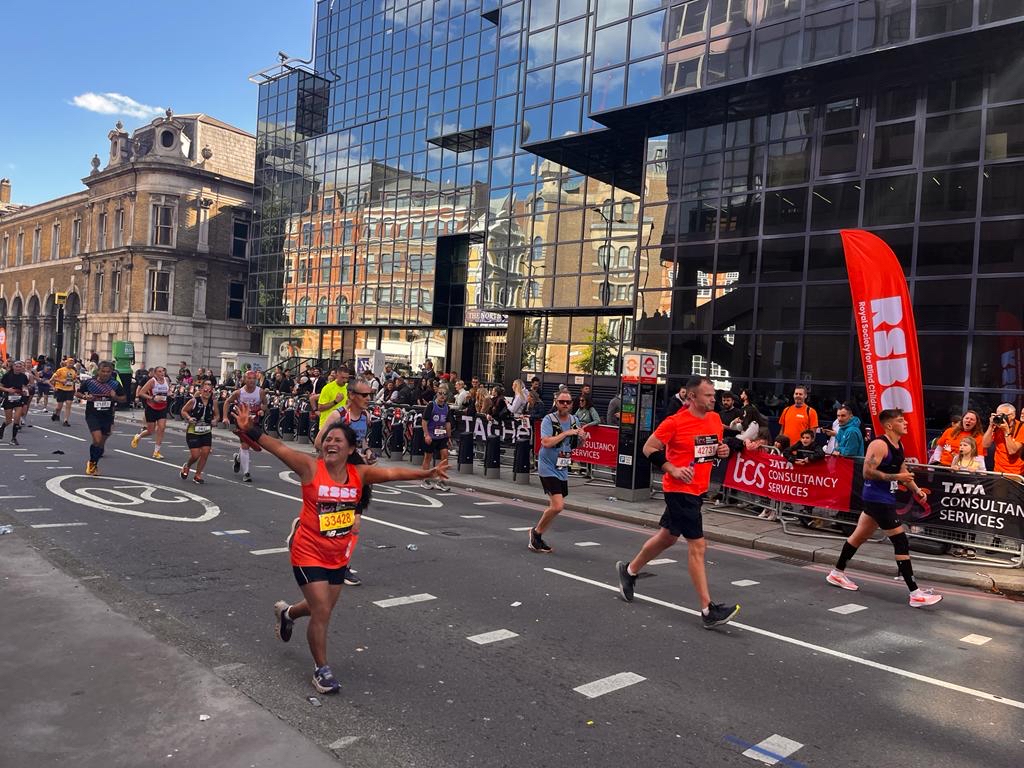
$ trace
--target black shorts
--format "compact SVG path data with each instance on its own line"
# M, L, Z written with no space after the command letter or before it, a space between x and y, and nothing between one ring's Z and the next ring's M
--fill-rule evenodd
M70 390L63 390L57 389L54 391L56 402L61 403L72 401L74 397L74 392Z
M446 437L442 439L434 438L430 444L423 443L426 450L432 454L435 459L439 459L442 451L447 451L449 448L449 441Z
M873 519L878 525L881 530L891 530L899 527L903 524L899 519L896 513L896 506L889 504L864 500L863 503L863 512Z
M92 432L98 431L107 437L111 434L114 418L112 414L109 416L103 416L91 415L87 413L85 419L89 431Z
M200 449L206 447L212 447L212 433L198 434L186 433L186 446L190 449Z
M0 401L4 410L15 410L24 406L28 403L28 399L23 396L19 401L12 403L6 395L0 396Z
M567 481L553 476L540 476L541 484L543 489L546 494L551 495L558 494L564 497L568 496L569 490Z
M144 405L144 419L146 423L153 423L159 420L163 420L167 418L168 409L166 407L163 409L152 409L148 403Z
M297 583L300 587L312 582L325 581L332 585L342 585L348 572L348 566L343 566L336 569L330 569L321 567L309 566L293 566L293 574Z
M39 395L47 395L50 393L51 387L48 382L38 382L36 386L36 393Z
M659 522L660 527L668 529L675 536L681 536L687 539L704 539L701 510L702 500L701 496L678 492L665 492L665 498L666 508Z

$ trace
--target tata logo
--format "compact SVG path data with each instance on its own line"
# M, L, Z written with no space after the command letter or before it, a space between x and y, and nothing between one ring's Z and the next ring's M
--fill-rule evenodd
M318 497L322 499L347 500L354 500L358 498L359 492L357 488L346 486L336 486L320 485L318 489Z
M764 465L755 461L747 460L740 455L736 455L736 459L733 474L733 481L739 484L760 489L764 488L765 484Z
M897 408L909 413L914 411L913 397L904 385L910 378L910 369L907 354L907 342L904 330L900 326L903 322L903 303L901 297L889 297L871 301L871 320L876 361L875 365L878 383L882 388L880 400L882 410Z

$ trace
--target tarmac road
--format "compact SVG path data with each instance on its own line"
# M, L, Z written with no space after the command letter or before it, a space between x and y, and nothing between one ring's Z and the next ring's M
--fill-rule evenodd
M150 459L151 444L129 449L130 425L118 426L101 464L102 478L87 478L85 428L60 429L36 416L37 427L21 432L22 448L1 447L0 517L45 557L108 605L208 670L346 764L373 766L740 766L764 763L791 766L934 766L995 768L1024 765L1024 676L1019 654L1023 614L1021 604L965 588L939 587L946 599L933 609L910 609L902 582L850 569L862 591L848 593L825 584L823 567L724 545L709 546L708 567L714 600L744 606L735 624L707 632L700 626L682 544L665 553L670 561L650 566L632 605L618 597L613 563L633 555L650 529L566 512L547 536L554 555L529 553L525 528L537 520L539 507L475 493L426 491L410 483L376 487L353 564L365 584L344 590L330 630L330 659L343 691L311 706L310 659L301 622L290 644L276 641L271 623L274 600L299 598L283 544L289 522L298 513L297 485L269 454L254 454L253 485L241 484L230 468L231 437L218 430L206 486L182 482L176 469L184 455L182 435L169 430L162 462ZM7 718L17 743L60 764L56 747L38 741L31 721ZM24 683L25 669L0 666L0 689ZM0 646L9 650L21 627L7 619L0 624ZM44 704L61 693L45 686L35 692ZM54 635L40 628L35 645L56 644ZM46 720L53 707L41 706L33 716ZM412 597L386 608L377 602Z

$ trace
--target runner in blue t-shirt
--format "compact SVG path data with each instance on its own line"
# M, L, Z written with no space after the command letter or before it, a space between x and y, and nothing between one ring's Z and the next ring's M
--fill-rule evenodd
M545 416L541 423L541 446L538 456L538 471L543 489L549 497L549 503L536 526L529 530L529 549L536 552L551 553L552 549L541 536L564 507L564 497L568 495L568 470L571 463L571 451L586 440L587 432L571 414L572 399L568 392L560 392L555 399L556 412Z

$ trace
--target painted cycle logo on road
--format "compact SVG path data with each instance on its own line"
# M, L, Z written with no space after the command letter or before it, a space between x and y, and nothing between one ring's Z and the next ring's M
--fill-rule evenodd
M373 485L371 505L378 502L412 507L429 508L440 508L444 506L442 502L432 497L410 490L382 484ZM291 485L302 486L295 473L290 470L286 470L279 473L279 478Z
M125 478L92 476L71 474L53 477L46 482L47 490L59 497L76 504L115 513L165 521L198 523L212 520L220 514L220 508L208 499L193 493L176 488ZM153 510L164 505L174 505L173 514L162 514ZM198 516L189 516L189 512L196 512L196 506L202 511Z

